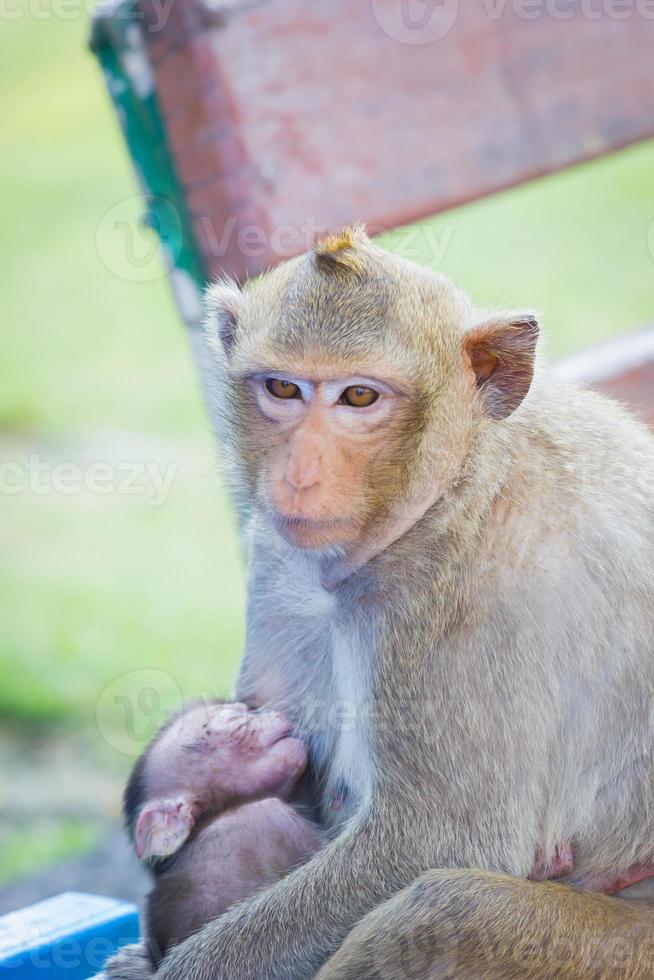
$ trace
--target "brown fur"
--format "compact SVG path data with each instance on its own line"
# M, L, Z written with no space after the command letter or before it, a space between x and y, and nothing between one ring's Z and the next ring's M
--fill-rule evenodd
M479 871L430 871L364 919L350 935L339 952L319 971L317 980L397 980L404 977L468 980L612 980L642 980L651 973L654 956L654 934L651 911L635 903L616 903L602 896L551 883L538 884Z
M361 258L361 251L365 250L367 239L363 226L359 225L345 227L342 231L324 237L315 244L313 251L319 265L329 271L349 273L361 273L364 267Z

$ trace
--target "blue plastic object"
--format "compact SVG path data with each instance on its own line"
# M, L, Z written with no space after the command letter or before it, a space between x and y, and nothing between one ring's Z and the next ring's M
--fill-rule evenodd
M18 980L85 980L96 975L109 955L121 946L138 940L138 911L134 905L104 897L72 892L67 892L0 918L0 978Z

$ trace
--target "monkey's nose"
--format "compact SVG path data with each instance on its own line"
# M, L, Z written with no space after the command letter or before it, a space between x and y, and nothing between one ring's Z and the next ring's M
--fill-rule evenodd
M312 480L311 478L297 479L291 479L287 478L286 481L290 487L294 492L305 491L310 489L318 484L318 480Z
M286 483L295 491L306 490L316 485L319 481L319 476L320 460L318 459L309 462L305 461L300 462L290 459L284 477Z

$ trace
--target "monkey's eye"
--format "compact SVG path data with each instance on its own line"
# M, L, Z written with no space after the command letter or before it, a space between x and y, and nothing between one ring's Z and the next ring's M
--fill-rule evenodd
M301 397L301 393L299 387L294 383L277 378L268 378L265 382L266 390L275 397L281 399L291 399Z
M379 397L379 393L373 389L364 386L356 385L352 385L345 389L340 397L339 402L353 407L366 407L373 404Z

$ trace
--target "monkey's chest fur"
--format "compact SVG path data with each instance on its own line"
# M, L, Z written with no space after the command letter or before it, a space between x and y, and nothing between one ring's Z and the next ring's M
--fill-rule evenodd
M368 716L369 704L369 673L364 668L366 655L336 622L332 610L312 618L301 617L283 669L278 669L272 662L260 664L261 670L257 673L249 657L242 672L238 696L253 697L258 702L277 707L294 720L298 731L309 745L311 774L322 821L329 827L337 827L360 807L368 795L371 769L374 764L370 753Z
M460 597L435 588L427 575L407 577L385 603L353 601L324 591L309 562L300 570L271 560L269 548L257 563L264 580L254 574L248 621L248 642L238 695L281 707L309 743L322 819L334 829L374 798L396 799L399 813L409 797L426 816L424 836L425 867L455 863L529 875L536 851L567 839L577 843L574 881L596 867L599 853L611 868L645 859L652 833L635 811L654 811L653 782L645 764L654 747L645 711L635 709L654 692L652 657L627 675L610 652L628 640L636 652L639 635L651 637L653 623L626 603L618 619L604 620L609 582L585 579L583 569L567 567L558 556L556 577L545 562L521 588L518 604L510 605L501 593L469 615L460 602L457 622L440 629L437 610L451 608ZM631 734L621 737L626 703ZM579 604L579 589L585 590L586 605Z

